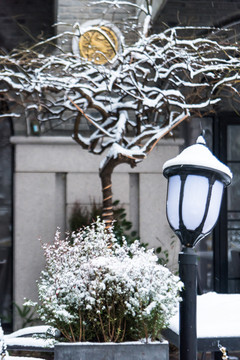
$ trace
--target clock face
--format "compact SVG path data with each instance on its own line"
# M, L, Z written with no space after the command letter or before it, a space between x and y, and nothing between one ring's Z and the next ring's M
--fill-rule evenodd
M79 41L79 46L80 56L86 58L90 61L92 61L96 64L105 64L116 56L119 49L119 44L117 36L113 30L109 27L105 26L101 26L99 27L94 27L88 30L81 35Z

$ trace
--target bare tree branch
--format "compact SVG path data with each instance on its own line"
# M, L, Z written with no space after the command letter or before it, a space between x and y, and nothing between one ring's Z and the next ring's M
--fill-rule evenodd
M239 46L235 44L225 44L217 39L202 36L190 38L190 34L195 28L189 27L185 28L177 27L165 30L161 33L147 36L151 17L151 2L147 0L145 6L135 5L146 17L143 30L139 39L131 45L125 45L116 57L105 65L98 65L93 62L62 50L57 52L53 41L61 36L76 36L75 33L68 32L41 42L26 50L15 51L10 55L0 55L0 93L2 97L22 105L22 112L35 111L39 122L43 124L51 121L66 122L75 119L73 138L79 145L95 154L101 154L108 148L106 156L100 167L100 174L105 174L105 167L110 166L112 170L117 165L125 162L133 166L146 157L161 138L170 132L183 121L195 113L203 111L211 111L213 105L220 101L220 95L223 88L237 93L235 86L240 80L240 71ZM130 5L130 0L109 2L117 8L125 4ZM53 51L49 54L42 53L42 48L53 44ZM90 126L88 132L82 128L82 122L85 118ZM10 108L11 115L17 117L21 111L18 106L16 113ZM3 114L0 116L9 116L10 114Z

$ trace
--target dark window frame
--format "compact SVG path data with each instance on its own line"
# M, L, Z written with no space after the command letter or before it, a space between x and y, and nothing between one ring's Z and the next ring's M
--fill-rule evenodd
M219 293L229 293L228 276L228 226L227 224L228 220L227 213L228 215L227 200L227 190L224 193L221 210L218 223L214 231L213 242L214 269L213 273L214 279L214 290ZM213 149L214 153L222 162L226 164L228 160L227 157L227 133L228 126L233 125L240 125L240 117L232 112L221 112L215 116L213 123Z

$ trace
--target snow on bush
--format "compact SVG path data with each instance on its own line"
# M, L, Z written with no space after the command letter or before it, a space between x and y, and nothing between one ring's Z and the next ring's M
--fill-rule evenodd
M42 321L59 329L68 341L93 341L102 342L109 341L118 342L126 340L137 340L144 337L154 339L159 336L161 329L167 325L170 318L174 313L180 300L179 291L182 285L178 277L171 274L169 270L157 263L157 257L153 252L142 247L137 240L129 247L124 239L122 247L117 241L112 228L107 231L104 223L98 219L95 223L76 232L64 240L60 240L60 232L56 232L54 244L42 244L46 260L46 270L42 272L41 278L38 284L40 305L37 307Z

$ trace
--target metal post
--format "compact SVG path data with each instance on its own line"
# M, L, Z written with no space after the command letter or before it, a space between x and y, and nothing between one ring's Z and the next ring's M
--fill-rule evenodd
M197 257L193 250L189 248L184 248L183 252L179 253L179 271L181 280L184 284L184 288L181 293L182 299L180 306L180 360L197 360L197 342L196 319L196 312L197 308L196 304L197 298Z

